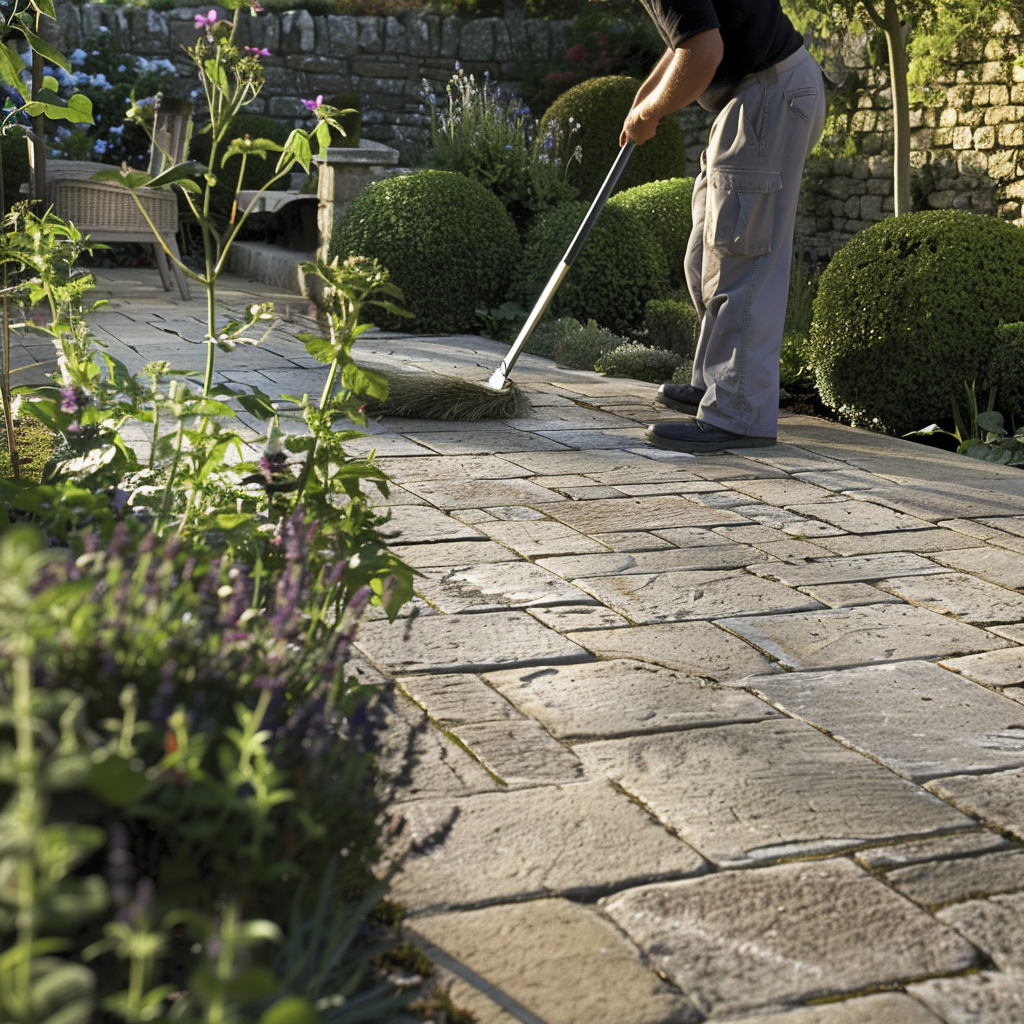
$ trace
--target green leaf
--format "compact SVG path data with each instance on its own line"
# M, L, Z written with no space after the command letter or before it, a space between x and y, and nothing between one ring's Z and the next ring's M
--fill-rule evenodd
M67 72L71 70L70 60L59 50L47 42L26 26L24 22L20 21L17 28L22 33L32 49L50 63L58 66Z
M280 1000L267 1009L258 1019L257 1024L320 1024L321 1018L313 1004L303 997L292 996Z
M47 898L40 896L40 927L67 930L73 933L75 929L103 913L109 905L109 893L106 882L100 875L92 875L81 878L75 877L64 879Z
M238 401L244 410L262 421L272 420L276 413L273 401L259 388L253 387L250 394L238 395Z
M389 389L388 381L384 376L374 371L364 369L352 363L345 366L342 373L342 383L345 388L357 395L366 395L382 401L387 397Z
M977 419L978 428L992 433L1001 434L1005 433L1003 416L999 413L994 411L986 411L978 414Z
M294 129L287 139L276 168L278 172L285 170L293 163L298 162L307 173L313 156L308 136L302 129Z
M112 183L122 185L133 190L150 184L152 176L146 172L134 170L125 170L111 168L94 174L89 180L104 183Z
M265 160L269 153L279 153L285 150L283 146L265 138L235 138L228 146L222 157L222 163L231 157L237 155L241 155L260 158Z
M315 131L315 135L319 150L319 154L321 158L325 158L327 149L330 147L331 137L331 133L330 126L322 120L318 125ZM339 126L342 134L345 135L344 130Z
M19 55L7 45L0 43L0 78L6 84L16 91L26 100L30 97L29 87L21 80L21 73L25 67Z
M148 186L154 188L159 188L174 183L178 183L184 180L189 181L198 191L199 185L191 179L199 172L201 165L194 161L186 161L174 165L156 176L150 179Z
M253 521L254 517L252 514L242 513L222 513L214 516L213 521L217 528L227 531L231 531L244 524Z
M305 343L305 349L310 356L323 363L331 363L336 356L336 349L328 339L304 333L298 337Z
M45 17L56 20L56 14L53 0L33 0L34 5L39 12Z
M118 755L111 755L102 760L94 760L90 771L88 784L91 791L107 803L116 807L125 807L140 800L155 787L156 783L148 781L143 770L132 766L132 762Z

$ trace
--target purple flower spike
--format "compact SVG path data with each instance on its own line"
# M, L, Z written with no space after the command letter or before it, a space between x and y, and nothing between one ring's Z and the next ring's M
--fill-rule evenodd
M323 103L324 98L322 94L318 94L315 100L308 100L304 99L300 101L306 109L312 112L317 110Z

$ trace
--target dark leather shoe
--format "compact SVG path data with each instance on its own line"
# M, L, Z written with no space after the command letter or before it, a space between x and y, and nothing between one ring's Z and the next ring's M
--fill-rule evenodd
M776 444L776 438L737 434L694 418L666 421L650 425L646 432L646 441L660 448L695 454L707 453L740 448L767 447Z
M705 394L705 390L689 385L666 383L660 386L655 400L659 403L678 411L692 415L696 415L699 405Z

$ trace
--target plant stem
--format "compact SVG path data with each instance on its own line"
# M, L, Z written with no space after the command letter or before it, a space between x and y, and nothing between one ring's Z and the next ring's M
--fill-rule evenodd
M16 735L16 751L15 760L19 815L25 835L35 838L38 830L39 809L36 782L36 755L33 731L32 700L32 673L30 656L24 651L14 656L12 669L13 681L13 707ZM23 955L16 964L14 1002L27 1011L30 1005L32 950L35 934L35 841L26 844L18 853L16 904L17 941Z
M0 392L2 392L2 405L6 431L9 457L11 461L13 475L16 479L20 477L20 461L14 427L14 422L10 392L10 330L8 298L5 293L3 300L2 321L2 378L0 378ZM5 263L3 270L3 288L7 287L7 267Z

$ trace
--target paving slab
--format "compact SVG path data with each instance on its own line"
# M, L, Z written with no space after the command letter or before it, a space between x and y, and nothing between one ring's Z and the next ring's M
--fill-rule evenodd
M475 480L413 481L406 484L408 489L426 500L433 506L446 510L473 508L485 509L496 506L548 503L558 500L560 496L557 492L539 486L528 479L512 479L508 480Z
M886 593L867 583L855 582L802 586L797 589L830 608L854 607L864 605L873 605L899 602L899 597Z
M410 436L410 441L427 450L427 453L449 456L488 455L523 452L566 451L566 446L543 436L510 427L499 429L492 426L481 427L477 424L471 424L475 429L470 430L448 429L425 431ZM382 452L382 454L407 454L404 452Z
M849 499L839 502L803 504L797 502L787 503L788 508L795 513L819 519L849 533L867 534L926 529L932 526L930 522L865 500Z
M575 585L637 624L647 624L784 611L812 610L822 607L819 602L786 586L741 572L699 570L677 570L664 572L576 578Z
M1018 515L1011 516L989 516L980 518L981 522L1005 532L1013 534L1017 536L1024 537L1024 516Z
M839 555L865 555L889 552L942 552L976 546L976 542L971 538L947 529L932 529L871 534L840 534L816 538L815 543Z
M595 599L554 573L538 564L516 561L468 566L424 569L423 576L415 581L416 592L443 612L485 611L546 605L595 604Z
M548 439L565 447L581 450L620 449L643 443L645 439L646 427L627 425L629 421L619 420L620 426L612 429L556 430L540 430L535 436Z
M458 541L487 539L484 534L436 509L417 506L402 506L393 510L390 522L383 529L388 536L393 536L398 544L421 543L431 543L441 541Z
M575 631L604 630L630 626L629 621L617 613L599 604L592 605L570 605L549 607L539 606L528 609L531 614L547 627L565 635Z
M802 480L784 478L738 481L730 482L731 489L753 497L765 503L775 505L780 507L837 500L835 489L827 489Z
M616 552L634 552L639 551L662 550L673 547L677 545L659 535L642 531L619 531L605 533L601 532L593 534L593 539Z
M716 1018L716 1024L944 1024L941 1020L920 1003L903 993L887 992L818 1005L805 1007L780 1013L745 1015L741 1017Z
M887 881L899 892L925 907L933 908L990 895L1021 891L1024 887L1024 849L1010 849L980 854L976 856L914 865L889 871L886 876Z
M493 520L516 522L535 520L543 520L547 518L546 514L532 507L520 505L505 505L503 506L494 506L487 510L468 510L479 516L488 516Z
M739 866L858 847L886 838L921 836L970 827L973 821L875 762L845 748L802 722L780 720L577 744L575 749L591 773L608 775L711 861L721 866Z
M947 528L967 538L972 538L976 542L967 546L977 546L978 541L1019 553L1024 552L1024 538L994 528L978 520L952 519L938 524L941 527Z
M790 669L838 668L878 662L944 657L956 654L966 654L1009 646L1009 642L977 627L951 620L928 610L900 604L884 604L788 614L722 619L718 624L742 637Z
M381 458L377 460L378 466L393 480L400 483L423 481L438 482L448 480L505 480L530 476L530 471L498 457L487 455L459 457L444 457L431 455L414 458Z
M908 989L909 993L937 1013L946 1024L1017 1024L1024 1019L1024 975L1016 973L990 972L986 971L960 978L941 978L914 985Z
M471 673L460 673L448 675L425 674L399 677L396 682L434 720L444 727L451 727L473 723L508 720L520 717L513 705L490 686L478 675Z
M945 573L944 569L922 555L910 553L888 553L836 558L828 558L807 563L781 564L775 562L763 564L749 564L750 572L794 587L820 584L861 582L868 580L881 580L896 576Z
M539 558L537 563L569 580L602 576L616 576L690 570L710 570L737 569L763 560L763 553L747 545L726 543L627 553L608 552Z
M983 685L995 688L1009 687L1024 684L1024 647L1014 647L978 655L947 659L941 662L943 666L959 673Z
M543 512L573 528L588 534L607 532L636 530L654 531L677 527L714 526L732 523L745 523L743 517L727 510L709 509L685 498L676 496L654 496L656 497L605 499L576 502L565 502L537 507Z
M937 780L927 784L929 790L966 813L976 816L988 824L1024 840L1024 770L1017 769L980 776L955 776Z
M396 836L390 855L402 866L388 894L414 914L556 895L587 899L644 882L697 875L709 867L702 857L608 783L600 780L576 785L550 786L450 800L424 801L403 804L390 814L387 832Z
M952 905L937 912L936 917L954 928L989 956L998 967L1004 970L1024 972L1024 894L996 895L991 898Z
M991 583L1012 589L1024 589L1024 555L1000 548L985 546L938 552L933 556L938 562L951 568L976 575Z
M483 671L518 665L555 664L589 660L587 652L577 644L546 627L524 611L502 613L420 616L412 620L398 620L394 623L368 622L361 625L356 646L373 662L390 673Z
M904 662L819 673L784 673L746 680L743 684L786 713L818 727L842 743L875 759L916 783L941 776L990 772L1024 765L1024 707L927 661Z
M516 561L516 554L503 545L481 539L472 541L437 542L405 545L399 544L390 545L391 552L414 568L452 567L470 564L483 564Z
M911 842L903 842L861 850L854 854L854 859L864 867L872 870L883 871L928 861L937 861L1008 848L1010 844L1006 839L993 832L980 831L960 833Z
M485 679L523 714L539 721L553 736L570 741L707 727L729 723L758 721L778 716L765 702L735 689L716 687L697 678L636 661L619 660L579 665L489 673Z
M924 578L897 578L880 581L878 587L915 605L974 624L994 624L1015 623L1024 620L1024 596L1015 592L963 573L944 573Z
M843 859L816 863L797 863L746 872L731 872L630 890L602 901L604 909L650 958L653 964L712 1016L844 994L972 967L976 955L972 946L952 930L897 895L862 869Z
M513 522L499 520L482 527L488 535L525 558L534 559L542 556L579 554L591 552L607 552L608 548L602 543L561 523L549 520L532 520Z
M560 898L420 917L406 925L414 940L425 940L427 954L472 983L519 1020L531 1024L625 1024L697 1024L703 1017L685 996L642 963L638 952L609 921L593 910Z
M538 722L517 716L504 721L477 722L454 726L451 731L490 772L507 785L554 785L584 781L585 775L584 766L573 752L553 738Z
M638 455L627 452L614 450L602 450L581 452L562 449L554 451L534 451L525 449L513 451L504 454L504 460L539 475L583 474L588 475L613 471L626 467L639 467L642 474L656 475L658 468L653 462ZM599 479L594 482L604 483L609 482Z
M643 660L688 674L723 682L740 680L749 675L780 670L778 666L749 644L709 622L691 621L570 633L566 636L600 659L627 658Z

